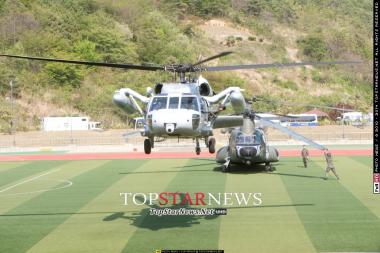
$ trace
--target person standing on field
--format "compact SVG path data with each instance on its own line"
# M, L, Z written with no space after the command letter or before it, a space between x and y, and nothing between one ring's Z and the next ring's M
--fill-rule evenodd
M325 176L324 179L327 180L328 178L328 174L330 170L332 171L335 176L336 176L337 180L339 180L339 176L337 175L335 167L333 163L333 161L331 153L327 148L326 150L325 148L324 153L326 159L327 165L325 172Z
M305 146L306 145L303 145L303 149L301 150L301 154L303 162L305 168L307 168L307 164L309 159L309 153Z

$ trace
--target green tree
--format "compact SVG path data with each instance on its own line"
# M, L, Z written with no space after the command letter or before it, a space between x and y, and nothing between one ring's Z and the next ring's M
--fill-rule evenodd
M80 40L82 41L77 41L74 45L74 52L81 57L79 58L81 59L90 61L94 61L98 60L98 56L96 52L96 44L93 42L86 40Z
M229 1L225 0L196 0L195 3L195 13L200 16L222 16L226 15L229 8Z
M57 63L49 63L45 65L45 70L49 78L51 78L51 83L55 84L59 86L79 87L80 85L81 80L83 79L83 75L78 67L79 66L74 66L69 64Z
M137 51L139 54L141 61L151 63L158 63L162 64L167 63L183 63L191 61L193 54L192 46L188 38L182 34L178 28L171 22L157 12L151 12L151 13L139 21L139 28L136 32Z
M261 13L263 9L263 6L261 1L259 0L249 0L247 3L247 5L245 11L247 14L255 16L259 16Z
M304 39L299 41L299 43L302 49L304 55L305 55L314 60L318 60L319 61L326 57L327 55L327 48L325 43L321 38L314 36L309 36Z
M88 43L90 42L95 45L95 50L101 57L103 61L112 62L134 62L138 58L134 44L129 40L130 34L123 33L123 32L115 23L111 16L101 11L100 11L86 17L83 22L87 25L87 29L83 31L82 39L87 40L87 47L94 47Z

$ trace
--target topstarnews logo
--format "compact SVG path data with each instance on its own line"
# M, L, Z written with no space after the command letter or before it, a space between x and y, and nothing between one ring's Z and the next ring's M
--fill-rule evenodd
M150 207L149 211L149 215L158 216L205 216L226 215L227 211L226 207L255 206L260 206L262 203L261 193L211 193L198 192L192 193L187 192L183 193L175 192L147 193L137 193L125 192L120 194L123 200L123 205L148 206Z

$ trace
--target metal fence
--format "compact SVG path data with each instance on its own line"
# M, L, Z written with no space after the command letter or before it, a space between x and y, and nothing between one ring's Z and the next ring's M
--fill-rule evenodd
M143 137L137 135L135 136L130 136L126 139L122 136L122 132L117 132L117 133L105 135L99 134L93 136L84 134L80 135L80 134L64 136L60 135L49 134L27 135L29 136L21 135L0 135L0 147L34 147L57 146L77 145L77 146L100 145L121 145L125 144L140 145L143 143ZM328 132L298 132L308 138L318 141L347 140L373 140L373 132L347 132L343 134L342 133ZM179 145L184 146L193 145L194 140L190 139L182 139L179 141L176 139L167 139L162 142L156 142L156 146L177 146ZM270 141L286 141L292 139L288 136L281 133L269 133L266 138ZM219 143L227 143L228 139L228 134L216 134L216 138Z

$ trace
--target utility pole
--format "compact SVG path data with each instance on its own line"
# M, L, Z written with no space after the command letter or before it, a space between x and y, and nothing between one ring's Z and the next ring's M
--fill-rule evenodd
M344 126L345 124L344 119L344 115L345 111L344 104L343 106L342 121L342 130L343 140L345 137L345 130Z
M16 43L16 17L14 12L13 15L13 47Z
M10 84L10 91L11 95L10 93L11 110L11 119L10 124L11 130L10 132L12 136L13 134L13 146L15 146L16 145L14 129L14 112L13 95L13 80L11 80L9 84Z
M70 118L70 143L73 144L73 132L72 121L72 117L73 117L71 113Z

